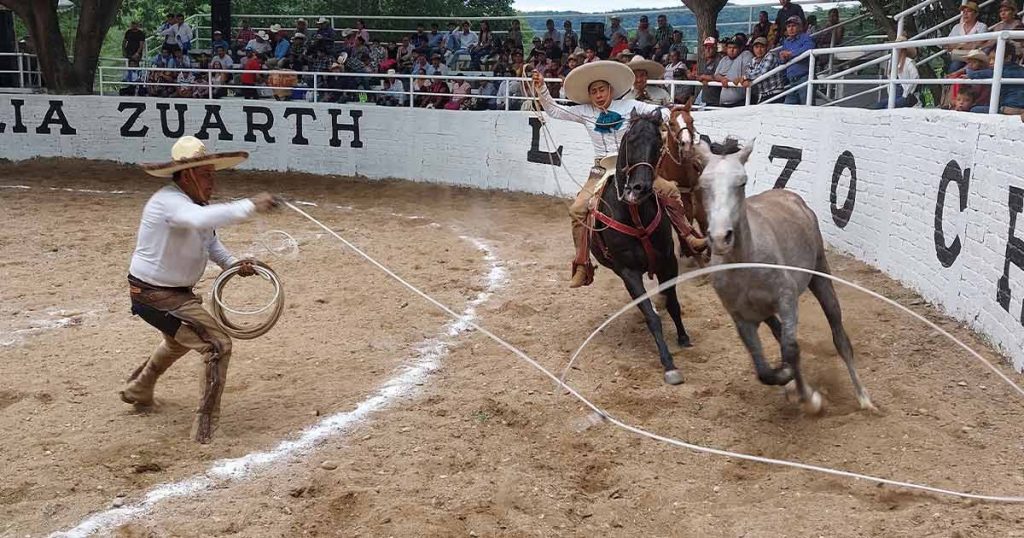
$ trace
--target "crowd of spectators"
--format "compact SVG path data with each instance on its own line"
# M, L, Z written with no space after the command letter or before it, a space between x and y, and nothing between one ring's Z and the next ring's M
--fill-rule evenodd
M844 37L838 9L830 9L825 27L819 29L815 15L806 16L800 4L782 0L774 22L764 10L749 35L742 32L722 39L716 29L703 42L699 62L686 46L683 31L672 27L665 15L658 15L652 28L648 16L641 16L634 32L627 31L618 17L612 17L604 33L585 42L567 19L559 28L551 18L528 44L517 19L503 32L493 32L488 22L449 22L444 30L437 24L419 25L413 33L382 42L358 19L353 27L336 31L326 17L314 21L314 27L301 17L287 30L276 24L256 30L242 19L233 37L214 31L208 49L196 50L193 31L181 14L170 14L156 33L162 41L161 51L150 59L143 58L147 33L135 22L124 35L123 51L133 69L146 63L157 71L130 69L124 74L122 94L170 97L223 97L234 95L248 99L300 100L314 98L326 102L374 102L380 105L454 109L515 109L533 106L525 84L496 78L527 77L535 70L543 73L553 95L564 97L560 81L574 68L600 59L627 62L638 75L633 97L660 104L681 103L692 97L704 105L725 108L745 105L749 88L752 104L770 100L792 104L807 103L807 89L798 87L808 79L809 63L806 59L776 70L810 49L842 45ZM994 41L949 48L951 77L991 78ZM963 18L950 35L1024 28L1013 0L1001 0L999 21L990 28L978 20L976 3L969 1L962 6ZM953 86L944 101L947 108L979 111L986 103L988 86ZM1004 75L1021 78L1024 43L1008 45ZM916 48L904 48L898 56L900 79L917 79ZM1010 112L1024 108L1024 91L1007 84L1002 93L1000 105ZM896 107L917 106L915 82L897 85ZM656 79L697 81L671 90L647 83ZM490 74L497 80L463 80L465 72L478 78Z

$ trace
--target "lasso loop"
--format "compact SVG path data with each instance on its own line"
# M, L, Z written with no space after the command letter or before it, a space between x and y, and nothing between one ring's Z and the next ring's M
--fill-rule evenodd
M257 275L273 284L274 290L273 298L264 306L254 310L239 310L228 307L222 299L222 292L227 283L240 272L240 265L236 264L221 273L214 282L212 294L212 314L227 334L234 338L245 340L250 340L261 336L270 330L278 321L283 311L284 305L284 294L283 285L275 272L267 265L258 261L253 263ZM243 316L256 315L267 311L273 309L269 317L261 323L251 327L237 325L226 317L225 312Z

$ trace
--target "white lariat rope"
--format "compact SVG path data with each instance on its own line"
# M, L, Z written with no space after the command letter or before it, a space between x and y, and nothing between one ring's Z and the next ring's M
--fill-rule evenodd
M222 290L231 279L239 274L241 267L237 264L223 271L216 279L213 284L211 313L229 336L243 340L251 340L263 335L267 332L277 323L284 309L284 294L283 285L277 274L268 266L259 261L253 261L253 268L257 275L271 283L274 287L274 294L271 300L265 305L254 310L237 310L226 305L222 298ZM224 312L228 312L238 315L247 316L260 314L274 308L269 317L261 323L251 327L238 325L228 319Z
M803 463L757 456L697 445L656 434L621 421L596 405L524 352L473 321L462 319L468 326L486 336L530 365L547 377L584 405L616 427L650 439L689 450L732 458L811 471L905 488L970 499L1011 503L1024 503L1024 497L984 495L962 492L867 475ZM361 250L356 246L292 203L285 201L285 205L309 220L336 238L360 256L414 293L455 319L460 319L460 315L447 306L428 295ZM834 277L809 270L760 264L733 264L706 268L683 275L660 285L658 289L648 293L629 304L604 323L599 330L625 311L659 291L678 282L719 271L758 267L791 269L817 274L840 281ZM1024 391L985 359L945 331L915 313L910 313L957 343L996 372L1001 378L1023 395ZM851 283L856 288L900 307L897 303ZM594 332L584 345L593 339Z

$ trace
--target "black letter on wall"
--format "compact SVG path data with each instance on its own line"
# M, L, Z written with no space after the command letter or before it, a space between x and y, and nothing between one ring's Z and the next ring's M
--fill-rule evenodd
M776 189L781 189L785 188L794 172L802 160L802 150L798 148L783 146L773 145L770 150L768 157L769 161L773 162L775 158L782 158L787 160L773 188Z
M529 123L532 129L531 146L527 156L527 161L540 164L548 164L556 167L561 165L561 155L563 151L563 147L559 145L556 151L552 152L547 152L541 151L539 147L542 124L540 120L536 117L529 117Z
M205 140L209 138L208 129L212 128L216 128L220 131L218 135L218 140L227 141L233 140L233 135L228 131L220 113L221 105L214 105L206 104L206 113L201 128L195 135L198 139Z
M943 267L950 267L958 257L962 248L961 240L957 234L952 243L947 247L942 227L944 206L947 188L952 181L957 184L959 195L959 209L962 213L967 206L970 176L970 168L961 171L959 164L954 160L947 162L940 181L935 211L934 228L934 241L937 257Z
M74 135L78 132L69 125L68 121L62 109L63 102L59 100L49 100L49 108L40 126L36 128L36 134L50 134L51 132L49 125L53 124L57 124L61 126L60 131L60 135Z
M355 110L349 110L349 114L354 123L348 125L338 124L338 117L342 111L333 109L328 111L332 118L332 126L333 134L329 143L333 147L341 147L341 142L338 136L340 131L349 131L353 133L353 140L349 145L353 148L362 148L364 144L360 141L359 120L363 111Z
M851 217L855 206L857 181L856 166L853 154L848 151L844 151L839 157L834 168L831 186L830 197L831 212L833 220L839 228L845 228ZM838 184L844 169L849 169L851 176L849 188L846 198L841 208L837 206L837 194Z
M1011 263L1024 271L1024 239L1015 236L1015 230L1018 215L1024 211L1024 189L1011 186L1009 190L1009 205L1010 219L1007 246L1004 261L1004 268L1002 277L998 280L997 293L997 301L1003 309L1009 312L1011 293L1009 285L1009 269ZM1021 318L1021 324L1024 325L1024 307L1022 307Z
M118 104L118 112L131 109L133 112L124 122L120 129L120 135L123 137L143 137L148 133L149 127L144 125L141 129L135 130L131 130L137 120L146 108L146 103L142 102L123 102Z
M285 109L284 117L287 118L293 115L296 117L295 135L292 140L292 144L299 145L308 145L309 141L303 135L303 117L308 116L315 120L316 118L314 110L307 108L301 108L289 107Z
M22 107L24 104L24 100L20 99L11 99L10 102L13 108L14 108L15 124L12 130L13 133L27 133L28 131L22 120Z
M187 105L183 103L175 103L174 107L178 117L178 123L177 127L173 132L170 128L168 121L167 113L170 107L170 103L157 103L156 107L160 112L161 126L164 136L170 138L179 138L184 135L185 127L185 120L184 116L187 109Z
M270 109L266 107L258 106L242 106L246 116L247 131L243 139L248 142L256 142L255 130L263 133L265 142L269 143L273 143L277 140L270 134L270 130L273 126L274 122L274 118ZM254 123L253 118L255 113L263 114L265 119L264 123Z

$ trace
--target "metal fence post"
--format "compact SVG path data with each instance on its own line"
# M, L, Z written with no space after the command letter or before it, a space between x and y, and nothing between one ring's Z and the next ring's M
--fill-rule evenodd
M505 111L510 111L510 93L509 89L511 80L506 80L504 86L504 107Z
M23 64L23 53L18 52L17 55L18 71L19 85L20 89L25 87L24 73Z
M991 87L991 93L988 114L995 114L999 112L1000 106L999 107L1002 81L1002 73L1004 65L1004 59L1007 42L1006 41L1006 32L1000 32L997 39L993 69L993 81Z
M806 103L805 104L812 107L814 103L814 88L813 84L815 67L816 62L815 61L816 58L812 51L808 58L808 74L806 83L807 85L806 91L807 91Z
M409 108L415 108L414 99L414 84L415 80L413 75L409 74Z
M99 95L102 96L104 95L104 66L98 66L99 72Z
M890 58L888 89L887 109L895 108L897 85L899 66L899 52L895 45L894 46L890 54Z
M312 89L313 93L313 102L316 103L318 102L318 73L314 72L313 75L313 85Z

